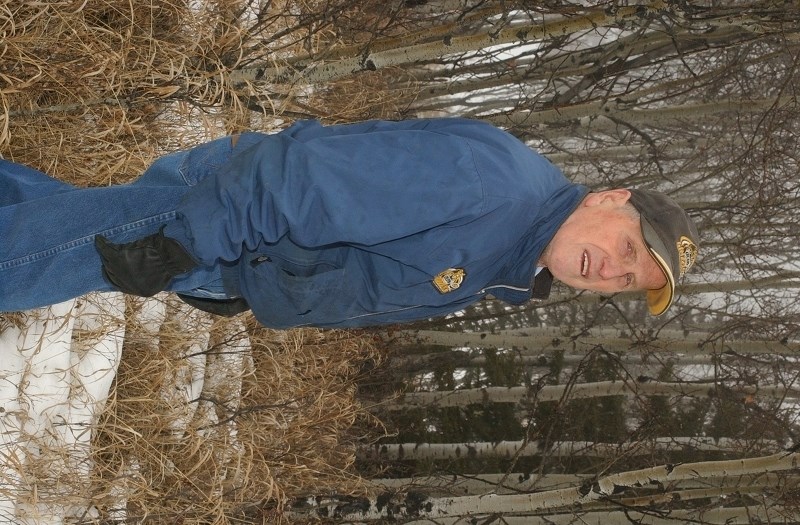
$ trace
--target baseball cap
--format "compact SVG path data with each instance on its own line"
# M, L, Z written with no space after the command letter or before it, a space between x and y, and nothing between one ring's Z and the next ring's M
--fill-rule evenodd
M647 303L651 315L660 315L670 307L674 299L676 280L684 275L695 262L699 247L699 235L695 225L688 215L674 200L662 193L656 191L637 189L629 189L631 196L629 201L640 214L640 220L643 237L652 257L662 270L668 282L661 289L647 290Z

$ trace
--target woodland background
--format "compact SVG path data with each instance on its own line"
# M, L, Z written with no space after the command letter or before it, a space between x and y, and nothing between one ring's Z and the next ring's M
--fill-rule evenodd
M3 434L16 436L3 447L2 507L7 522L126 523L370 523L673 524L800 523L797 459L800 252L797 99L800 8L795 1L607 2L456 0L206 0L55 0L43 2L0 0L0 153L7 159L26 164L82 187L132 181L156 156L247 128L275 132L298 119L315 118L329 123L436 116L474 117L500 125L546 155L572 179L595 188L628 186L662 189L680 202L697 222L703 242L696 269L680 284L677 304L664 317L649 318L641 301L626 295L603 296L557 288L549 301L513 308L488 300L458 315L407 326L357 331L263 330L246 314L232 320L210 319L163 296L154 301L89 296L60 310L0 314L0 332L23 334L44 316L52 323L67 319L74 354L106 338L122 352L109 366L113 385L81 427L85 441L67 441L56 422L26 427L35 399L25 397L33 372L2 376L21 397L2 411Z

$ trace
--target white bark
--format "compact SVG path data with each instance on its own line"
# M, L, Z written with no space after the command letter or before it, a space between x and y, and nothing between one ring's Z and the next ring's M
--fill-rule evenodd
M392 518L397 519L410 517L431 520L441 524L446 518L448 523L457 523L456 517L536 513L541 515L546 511L560 511L559 516L572 520L576 518L570 510L617 495L624 489L659 484L664 485L674 481L691 480L713 476L718 477L773 473L797 469L800 453L781 453L770 456L748 459L665 465L646 469L603 476L591 485L526 494L428 498L416 494L406 498L395 498L390 506L387 501L366 500L357 505L342 507L335 501L316 501L315 504L325 508L323 512L325 516L336 516L343 520L366 521L386 518L390 512ZM701 510L677 510L669 513L667 518L684 517L701 518L714 523L735 522L745 517L752 518L762 506L755 509L715 509L705 512ZM582 515L592 521L577 521L607 524L608 512ZM793 519L799 516L798 509L787 512ZM778 516L770 510L763 510L767 516ZM546 518L552 520L555 514L548 514ZM601 516L604 521L593 521ZM648 521L641 523L659 523ZM773 509L783 511L788 509Z
M559 343L562 354L556 357L552 339L544 341L538 346L530 342L524 346L496 346L490 343L482 346L469 344L470 351L454 350L424 354L403 354L391 357L387 368L397 372L422 371L442 363L458 368L467 368L485 366L490 360L477 348L499 348L498 354L518 364L525 366L528 371L550 370L550 366L556 362L568 366L575 365L587 359L587 353L579 348L564 350L564 345ZM666 350L654 354L649 347L647 353L638 352L635 347L629 349L630 341L626 340L624 347L612 348L605 342L602 346L607 350L620 351L613 359L629 369L645 366L682 365L712 365L725 361L730 357L726 354L693 354L677 353Z
M580 399L615 396L681 396L702 397L714 395L720 386L713 382L693 383L648 381L639 383L620 381L604 381L569 385L547 385L537 391L524 387L488 387L447 391L411 392L403 394L395 401L388 402L380 405L381 410L398 410L406 408L422 406L450 407L486 403L516 403L528 400L545 401L557 401L563 399ZM725 388L743 398L748 396L778 399L800 399L800 387L790 387L782 385L748 385Z
M654 31L644 34L633 32L591 47L560 51L545 57L538 55L517 57L506 66L514 75L498 75L494 63L481 63L458 66L450 73L458 80L435 83L434 78L440 71L432 70L429 76L418 74L417 79L431 86L424 89L415 106L425 110L429 109L438 96L445 100L452 95L490 88L499 88L505 85L519 87L520 77L529 89L536 92L552 86L554 80L576 79L576 84L571 90L580 91L582 82L592 86L593 81L586 78L596 76L600 69L615 61L635 62L638 71L645 69L645 64L654 64L662 60L680 57L684 62L696 51L705 51L716 46L733 45L738 41L749 39L762 32L754 29L753 20L746 17L710 22L716 27L714 31L699 32L689 24L671 26L669 31ZM708 72L679 78L671 82L660 82L628 94L630 98L644 99L656 92L666 93L682 84L687 87L712 75L719 75L720 71L708 67Z
M425 330L401 331L393 334L399 342L407 341L418 343L422 342L456 348L460 347L477 348L512 348L524 350L538 350L542 351L564 349L566 345L573 343L584 348L589 348L599 345L633 351L642 348L678 354L717 354L730 351L744 354L753 353L785 354L794 355L800 352L800 342L794 341L787 342L746 340L722 340L712 339L709 334L701 333L686 334L672 330L659 331L656 339L646 336L633 336L618 330L597 328L574 334L567 333L561 330L544 327L527 329L521 334L478 332L458 332Z
M175 324L175 333L180 334L181 342L177 347L178 357L172 367L165 372L165 384L170 386L163 389L161 396L172 410L166 417L177 437L182 436L195 415L198 404L194 402L200 395L204 388L207 357L205 353L209 347L209 341L211 321L208 314L193 308L173 296L169 296L159 303L170 306L171 314L169 319L165 318L162 322L167 321Z
M115 376L125 332L123 300L121 294L103 294L25 312L25 327L7 327L0 332L0 355L3 366L0 376L0 459L0 518L12 523L38 524L84 516L88 518L97 515L92 503L91 471L93 467L91 445L92 431Z
M379 444L358 450L358 456L365 460L440 460L464 458L515 457L545 455L549 457L594 457L615 458L623 455L627 457L648 456L655 452L701 451L706 452L737 452L754 448L772 452L779 450L785 445L771 440L743 440L732 438L690 437L665 437L639 441L620 443L600 443L588 441L568 441L549 443L538 441L512 441L457 443L421 443Z
M372 52L368 51L366 55L346 58L331 63L311 64L299 70L286 66L268 66L244 68L231 72L231 80L236 83L264 81L294 84L300 82L313 84L327 82L361 71L376 70L397 65L431 61L442 56L471 52L493 46L517 42L521 43L568 34L601 26L613 25L642 16L641 8L652 12L664 7L665 3L660 0L653 0L646 6L625 7L612 11L601 9L590 10L584 15L535 25L508 27L495 32L487 32L474 35L441 38L435 42L422 43Z
M541 475L516 472L518 473L500 474L452 475L424 476L413 478L385 478L369 480L370 485L380 491L405 491L422 490L428 494L437 493L452 495L477 495L491 493L505 494L562 488L579 484L593 476L586 474L549 474Z
M699 462L674 465L666 465L605 476L599 479L597 485L593 490L599 495L613 493L614 485L628 487L655 482L665 483L680 480L691 480L701 478L764 474L797 469L800 458L800 453L781 452L769 456L732 460Z
M430 496L482 495L491 493L502 494L510 494L567 488L571 486L580 486L585 480L591 480L594 476L590 474L540 474L515 472L506 474L449 475L422 476L411 478L382 478L369 480L369 484L377 491L386 492L399 492L420 491ZM735 492L746 493L760 492L766 487L775 487L780 485L782 481L779 474L740 475L734 479L709 477L695 480L687 480L670 483L671 492L665 492L663 497L669 500L676 491L686 500L685 493L705 489L710 487L728 494ZM655 496L649 494L646 501L635 501L636 498L626 498L625 503L632 506L636 505L647 506Z
M428 43L446 38L454 33L461 31L462 27L471 21L480 22L506 13L504 6L498 4L478 9L470 8L467 14L458 20L446 23L441 15L449 9L437 12L436 20L442 22L433 27L426 27L420 30L405 33L398 37L385 37L367 42L348 45L342 45L306 54L289 56L285 60L285 64L293 69L302 70L313 66L317 63L348 59L357 56L363 56L365 49L374 52L385 51L408 46L414 44ZM461 8L467 8L462 2Z
M789 95L755 100L722 100L710 103L693 103L676 106L668 106L657 108L634 109L621 102L591 101L549 110L537 111L520 110L512 113L487 118L487 120L499 126L523 126L528 127L543 126L572 121L583 127L590 128L594 131L615 132L620 126L619 122L656 127L680 125L681 121L705 122L712 116L734 113L739 114L762 113L768 110L793 104L794 100Z
M700 162L697 156L697 151L706 151L718 141L707 138L673 140L667 143L660 143L656 145L646 144L628 144L610 147L586 149L577 149L567 152L561 152L543 153L550 161L558 166L603 162L618 164L622 162L641 163L642 159L651 156L662 161L673 160ZM696 169L689 172L690 165L683 165L681 172L671 172L670 176L674 179L676 174L686 174L688 179L702 178L703 174ZM733 136L725 141L733 146L748 147L742 138ZM681 206L700 207L709 206L713 203L703 202L691 203L680 199ZM713 205L720 205L716 200Z
M796 509L783 507L771 507L766 509L762 506L754 507L720 507L711 509L683 510L671 511L662 516L656 513L633 510L619 511L572 512L556 514L521 516L503 516L502 523L506 525L671 525L691 524L714 525L751 525L755 523L768 523L795 524L800 518L800 514ZM468 525L471 521L463 517L445 517L432 521L428 519L408 521L404 525Z

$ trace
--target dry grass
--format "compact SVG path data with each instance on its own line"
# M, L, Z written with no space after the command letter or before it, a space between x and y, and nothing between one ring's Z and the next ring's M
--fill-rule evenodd
M365 495L369 490L354 469L356 448L384 433L380 423L356 399L356 385L366 364L371 368L382 359L367 337L347 331L305 329L277 331L260 328L248 314L232 319L213 318L190 308L168 294L156 299L127 298L127 306L108 308L104 294L93 294L80 302L90 307L70 311L60 305L61 317L37 310L17 317L49 317L51 330L60 330L72 317L71 350L36 358L44 341L34 337L19 352L38 362L20 376L19 408L12 399L3 420L5 433L17 428L16 441L3 449L4 464L0 497L16 502L14 518L40 519L46 515L65 516L69 523L284 523L283 507L295 498L330 494ZM93 423L61 419L82 406L95 403L81 385L94 372L115 377L108 401ZM88 365L78 360L108 336L117 341L124 336L122 358L115 375L111 355L107 365L95 358ZM57 392L42 391L36 380L46 374ZM80 437L91 431L91 443Z
M242 129L276 129L299 115L337 121L399 116L412 94L389 91L383 72L333 84L313 94L296 86L233 86L228 74L239 65L266 60L271 61L320 48L324 49L353 42L353 38L368 38L370 34L352 30L360 26L355 14L360 12L351 1L339 1L346 16L331 17L320 10L339 7L311 2L287 8L283 2L269 2L270 10L254 13L243 0L208 0L190 9L188 0L148 0L141 2L115 0L27 2L23 0L0 1L0 30L4 36L0 48L0 152L5 158L29 165L80 186L101 185L128 181L141 173L157 155ZM242 22L242 13L251 18L250 23ZM300 5L310 13L297 12ZM325 22L313 23L315 15Z
M114 508L124 501L127 519L172 523L280 522L280 509L288 498L311 494L366 492L361 480L352 470L358 438L352 428L379 428L354 399L354 383L362 363L377 356L364 339L346 332L307 330L278 332L223 319L212 323L199 314L168 307L167 320L156 334L137 322L130 324L113 397L98 426L94 447L97 462L95 504L109 518L114 517ZM199 395L192 400L176 389L191 373L199 358L205 366L205 382ZM187 333L186 328L210 324L211 339L205 343L202 330Z
M158 123L164 91L177 77L179 70L171 65L188 47L186 32L179 23L188 10L181 2L155 1L135 6L126 2L101 1L84 3L64 0L51 2L5 2L0 13L0 22L4 35L0 56L0 101L3 110L0 143L4 157L36 167L62 179L81 185L100 185L130 178L140 173L154 156L169 130Z
M209 0L198 4L187 0L54 0L46 2L0 0L0 155L79 186L109 185L137 178L157 155L225 134L246 129L272 130L286 125L290 115L315 116L337 122L374 117L396 117L404 107L408 93L389 94L386 81L378 74L326 87L313 96L292 86L259 88L231 85L227 74L241 63L282 57L369 36L346 32L362 27L352 1L338 28L334 18L320 13L322 25L298 14L298 5L309 11L333 6L329 3L294 3L292 11L282 2L269 2L270 9L244 24L240 16L251 3L240 0ZM92 502L106 519L114 519L117 506L132 518L151 523L279 522L281 506L291 497L329 492L363 493L362 481L352 473L357 428L376 430L375 424L355 400L354 382L361 364L377 355L361 338L347 332L304 330L277 332L257 328L247 316L234 321L193 317L171 303L157 329L137 319L137 301L129 303L124 355L110 400L94 432L91 484L88 496L83 480L70 485L68 477L51 480L57 497ZM173 386L197 371L199 360L207 367L202 395L191 399ZM0 327L24 324L25 314L0 314ZM241 347L246 339L253 343L252 355Z
M388 69L380 72L365 72L356 76L337 81L328 86L322 87L310 95L309 100L305 105L295 99L293 106L305 110L315 108L315 116L328 123L337 123L376 119L399 119L406 113L416 93L410 84L390 80L393 75L406 77L408 73ZM396 87L400 85L409 87Z
M0 28L4 35L0 51L0 151L6 158L38 168L63 180L84 186L124 182L139 175L156 155L251 126L254 115L240 102L241 93L234 90L226 76L260 35L248 35L235 18L245 1L211 0L191 9L187 0L150 0L135 3L123 0L29 2L18 0L0 4ZM269 128L271 123L259 117L259 124ZM266 25L262 31L283 29Z

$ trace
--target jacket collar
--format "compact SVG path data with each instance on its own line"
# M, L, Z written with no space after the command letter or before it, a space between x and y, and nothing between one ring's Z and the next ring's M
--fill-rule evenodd
M545 299L549 296L554 278L546 267L535 276L536 262L558 229L589 192L589 188L578 184L568 184L549 198L535 216L531 227L521 239L510 261L491 283L502 287L492 290L492 295L505 302L512 304L521 304L532 299ZM510 288L502 288L503 284Z

